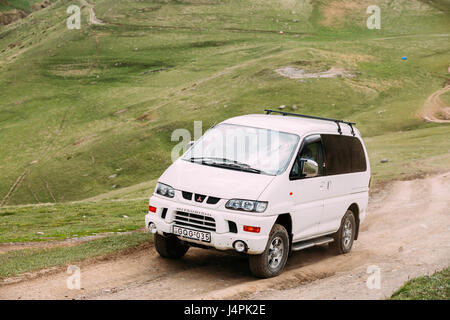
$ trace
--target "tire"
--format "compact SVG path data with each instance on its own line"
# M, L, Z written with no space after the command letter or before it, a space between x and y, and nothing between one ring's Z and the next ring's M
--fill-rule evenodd
M154 244L157 251L162 257L172 259L179 259L185 255L189 248L189 246L183 244L176 236L172 235L165 237L158 234L154 234Z
M281 225L275 224L270 233L268 242L263 253L259 255L249 255L249 265L251 273L255 276L261 278L269 278L277 276L282 272L286 263L289 253L289 236L285 228ZM274 254L279 258L274 259ZM274 251L274 247L279 250L278 251Z
M334 241L330 243L330 247L335 254L344 254L350 252L353 244L356 232L356 221L355 216L353 212L348 209L342 220L341 225L338 231L333 235Z

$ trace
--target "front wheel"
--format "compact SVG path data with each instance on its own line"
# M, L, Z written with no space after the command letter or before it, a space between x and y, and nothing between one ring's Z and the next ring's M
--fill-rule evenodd
M155 247L157 251L162 257L167 258L174 259L178 259L184 256L188 250L189 246L183 244L176 236L172 235L165 237L160 235L156 233L154 236L154 241Z
M350 252L353 244L355 235L356 227L356 222L354 213L352 211L348 210L344 216L342 220L341 225L338 231L334 235L334 241L329 245L336 254L344 254Z
M255 277L266 278L275 277L281 273L286 263L289 252L289 237L285 228L279 224L275 224L271 231L267 245L264 252L259 255L249 255L249 264L250 270Z

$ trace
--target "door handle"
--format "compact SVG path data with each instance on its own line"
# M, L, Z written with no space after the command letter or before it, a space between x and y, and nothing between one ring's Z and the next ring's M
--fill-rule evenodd
M330 181L322 181L320 184L320 190L322 191L326 190L330 190L331 188L332 182Z
M326 190L327 188L327 183L324 181L323 180L320 184L320 187L319 187L321 191Z

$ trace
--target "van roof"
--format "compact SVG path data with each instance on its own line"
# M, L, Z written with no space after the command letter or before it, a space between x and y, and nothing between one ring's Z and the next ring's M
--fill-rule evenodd
M304 136L313 133L321 133L338 134L338 127L336 123L332 121L315 119L303 118L291 116L258 114L251 114L231 118L224 121L221 123L240 125L274 130L296 134L300 136ZM352 135L352 131L350 126L344 123L340 123L343 135ZM360 136L359 130L353 126L356 136Z

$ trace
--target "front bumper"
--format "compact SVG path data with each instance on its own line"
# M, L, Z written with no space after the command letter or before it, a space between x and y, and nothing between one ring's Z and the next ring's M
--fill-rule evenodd
M191 229L209 232L211 233L211 242L205 242L179 237L185 241L211 247L220 250L227 250L234 249L233 245L235 241L240 240L245 242L247 246L246 254L261 254L265 249L268 240L269 234L276 220L277 216L262 216L246 214L225 209L221 210L217 206L211 207L205 206L196 206L185 202L181 202L171 199L164 199L157 196L150 197L150 205L157 208L156 213L150 212L145 216L145 224L147 229L152 221L156 225L157 233L161 235L169 233L173 233L175 215L177 211L194 211L197 213L204 214L214 219L216 224L216 231L210 231L189 227ZM259 233L244 232L243 225L259 227L261 228ZM237 227L237 233L230 232L228 221L234 222ZM161 217L163 209L167 209L165 217Z

